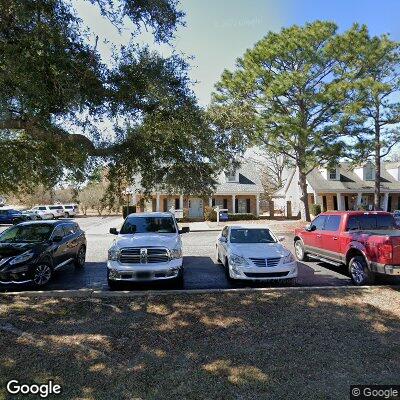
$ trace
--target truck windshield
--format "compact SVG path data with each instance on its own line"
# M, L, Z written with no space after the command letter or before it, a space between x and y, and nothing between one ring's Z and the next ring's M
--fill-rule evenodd
M125 221L121 229L120 233L123 234L146 233L176 233L176 228L173 217L128 217Z
M268 229L231 229L230 242L232 243L276 243L276 240Z
M384 230L397 229L394 218L390 215L384 215L364 214L366 215L351 216L349 219L347 229L348 231L359 230Z

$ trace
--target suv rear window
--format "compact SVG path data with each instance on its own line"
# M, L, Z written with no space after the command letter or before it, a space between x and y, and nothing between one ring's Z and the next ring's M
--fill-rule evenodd
M381 230L390 229L396 229L395 224L394 218L390 215L382 215L367 214L363 215L354 216L350 217L348 222L347 229L348 231L355 230L370 230L383 229Z

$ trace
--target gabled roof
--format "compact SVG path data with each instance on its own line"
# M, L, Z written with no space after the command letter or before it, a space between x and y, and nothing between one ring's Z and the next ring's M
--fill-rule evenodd
M248 161L243 161L237 171L239 178L237 182L227 182L225 172L222 172L218 175L216 189L214 193L215 195L226 194L226 195L233 194L260 194L265 191L261 182L261 172L259 167L256 163ZM140 178L137 174L134 185L133 183L130 188L134 193L140 193L141 187L139 183ZM158 193L165 193L161 189ZM154 192L159 191L155 187Z
M338 167L340 176L340 180L328 180L324 178L318 169L316 169L309 173L307 177L307 182L311 185L313 189L319 192L328 191L326 192L337 191L357 191L361 192L364 190L369 192L374 190L374 181L369 181L363 180L353 171L354 167L349 163L342 162ZM387 173L388 163L383 163L381 171L381 190L391 190L400 191L400 182L396 181L394 177Z
M224 172L220 173L218 177L218 183L216 189L215 194L219 194L262 193L265 191L261 182L261 172L259 166L255 163L248 161L243 161L242 163L236 172L239 174L239 178L238 182L227 182L226 176Z

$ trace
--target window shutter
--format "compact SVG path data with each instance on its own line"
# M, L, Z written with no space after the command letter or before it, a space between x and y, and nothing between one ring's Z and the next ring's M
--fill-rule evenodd
M250 199L246 199L246 201L247 213L251 213L251 204Z

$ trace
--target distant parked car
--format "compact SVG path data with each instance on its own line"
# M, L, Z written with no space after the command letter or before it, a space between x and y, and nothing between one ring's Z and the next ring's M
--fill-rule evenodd
M78 213L78 206L75 204L71 204L69 205L62 205L64 212L64 217L67 218L76 216Z
M283 246L278 238L272 233L268 227L249 225L240 225L236 226L226 226L217 239L216 248L216 260L224 265L228 280L287 280L291 283L295 283L298 273L297 263L292 253Z
M30 219L31 218L21 213L21 211L9 208L0 208L0 224L14 224L22 222Z
M53 219L54 217L53 213L45 206L36 206L29 210L28 211L36 214L39 220L40 219L44 220L49 219Z
M39 221L25 222L9 228L0 235L0 284L4 285L19 284L32 284L39 288L45 286L52 278L54 271L71 263L77 268L83 268L85 264L86 248L86 241L85 234L75 222L69 221L56 221Z
M44 219L55 219L64 217L64 209L62 205L40 205L32 208L32 210L37 210L41 212L41 218Z
M25 216L27 220L38 220L42 219L38 213L32 210L21 210L21 213Z

